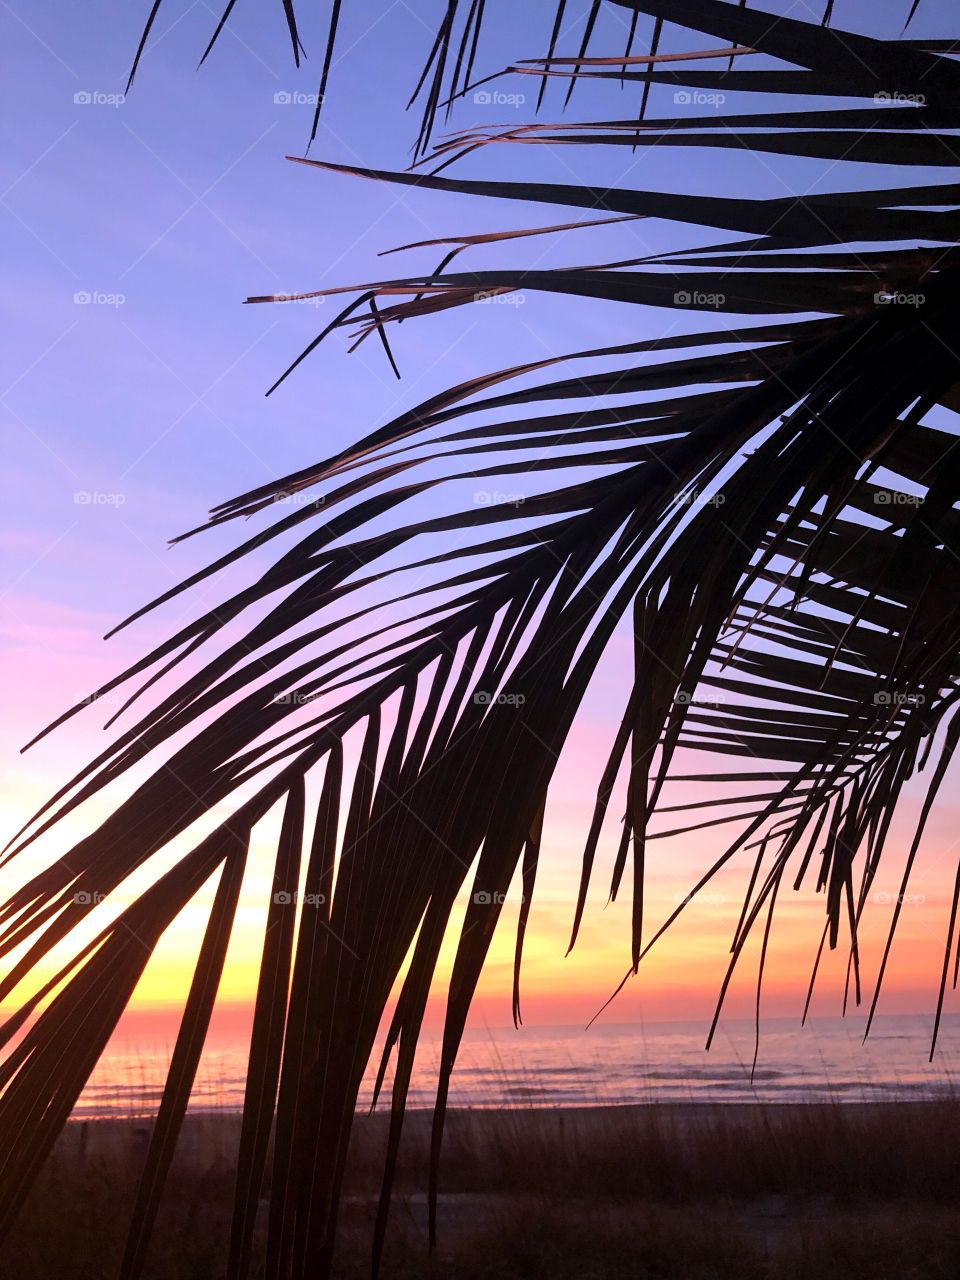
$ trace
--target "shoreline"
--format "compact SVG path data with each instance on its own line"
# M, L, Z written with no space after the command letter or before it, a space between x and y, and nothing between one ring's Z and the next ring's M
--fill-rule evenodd
M472 1106L459 1104L446 1107L446 1116L490 1116L562 1115L572 1118L615 1112L621 1114L709 1112L717 1111L732 1115L739 1112L754 1113L759 1110L813 1112L838 1108L928 1108L960 1104L960 1089L951 1088L936 1092L929 1092L913 1096L875 1097L839 1096L833 1099L759 1098L752 1100L737 1098L728 1101L717 1099L664 1100L557 1104L553 1103L483 1103ZM66 1123L68 1129L84 1124L91 1125L141 1126L152 1124L156 1117L156 1107L134 1114L71 1114ZM189 1108L183 1123L240 1121L243 1108L227 1106ZM366 1107L355 1109L355 1122L389 1118L389 1097L373 1113ZM433 1105L408 1105L405 1110L407 1120L416 1123L415 1117L433 1117Z
M595 1115L612 1111L622 1114L660 1112L723 1112L729 1114L762 1110L811 1112L839 1108L928 1108L952 1104L960 1106L960 1090L914 1097L871 1098L867 1097L839 1097L832 1100L816 1099L801 1101L794 1098L743 1100L691 1099L687 1101L668 1100L643 1102L636 1101L558 1104L541 1103L503 1103L447 1106L447 1116L487 1116L564 1115L570 1117ZM142 1114L116 1115L71 1114L66 1123L69 1128L79 1124L102 1125L124 1125L153 1123L156 1108ZM241 1119L241 1107L211 1106L191 1108L187 1111L184 1122ZM354 1114L357 1119L388 1118L390 1113L388 1094L373 1113L367 1108L358 1108ZM407 1106L404 1113L408 1119L433 1115L434 1106Z

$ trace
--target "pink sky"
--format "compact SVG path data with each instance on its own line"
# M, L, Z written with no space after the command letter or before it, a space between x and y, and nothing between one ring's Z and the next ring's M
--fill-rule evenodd
M541 870L526 939L522 994L525 1020L538 1024L581 1023L594 1014L627 970L629 935L629 887L616 904L605 904L615 836L604 840L583 928L574 953L565 958L582 845L590 808L620 699L626 653L615 644L556 776L545 834ZM19 674L10 687L3 748L9 764L0 783L4 826L9 833L98 745L104 708L97 706L22 757L13 748L77 696L108 677L164 630L155 622L104 645L98 640L108 620L101 614L67 607L35 596L13 593L3 603L9 669ZM607 1016L614 1021L687 1019L711 1014L749 870L747 855L727 868L649 955ZM932 1009L957 855L953 806L948 803L934 815L902 918L881 1010L891 1013ZM799 1014L823 919L823 901L809 885L800 894L782 893L768 961L763 1008L770 1014ZM254 987L271 872L270 817L258 832L221 993L228 1007L246 1006ZM147 970L135 1004L166 1027L186 988L212 890L208 885L171 929ZM651 929L671 911L728 836L724 828L651 844L646 918ZM860 939L866 993L869 997L917 806L915 791L899 814ZM476 1003L475 1019L495 1025L509 1021L516 899L505 908ZM741 963L726 1006L731 1016L752 1014L760 931ZM44 839L24 858L54 857L106 810L107 798L97 798L85 814ZM814 1008L819 1013L838 1012L847 953L839 951L824 962ZM459 925L458 911L445 946L428 1020L435 1025L442 1017L445 985ZM18 873L16 862L5 874L5 884ZM696 789L684 785L684 797L691 798Z

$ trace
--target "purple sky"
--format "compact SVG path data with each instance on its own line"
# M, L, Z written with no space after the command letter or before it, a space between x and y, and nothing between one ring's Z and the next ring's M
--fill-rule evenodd
M206 1L166 0L130 99L118 101L149 4L104 0L86 6L12 2L1 6L7 62L3 141L4 342L0 356L5 511L0 621L5 675L2 814L9 832L99 743L97 709L22 759L14 752L42 725L222 591L216 584L104 646L99 637L117 620L235 542L236 527L168 550L165 539L199 523L209 505L324 456L444 386L517 360L640 338L696 323L614 304L578 303L527 295L521 307L477 307L403 327L393 346L405 378L397 383L374 342L348 357L341 337L321 349L268 401L262 393L327 320L331 305L243 307L244 296L347 284L434 266L440 254L433 248L378 261L377 251L433 236L572 220L578 212L389 187L307 170L282 158L304 150L312 107L282 100L315 93L326 13L305 15L304 41L313 58L295 73L280 4L243 4L204 69L193 71L218 15ZM401 111L430 43L439 3L388 6L373 27L347 12L314 157L403 168L419 115ZM572 173L626 186L770 195L873 184L890 176L872 170L722 153L501 149L470 159L456 172L562 181ZM533 240L464 256L463 265L545 264L636 256L678 241L661 223L636 222L547 241ZM482 71L544 52L547 6L490 2L490 27L478 64ZM908 6L900 0L837 0L838 23L896 36ZM536 82L513 79L503 91L527 95L526 104L463 104L453 124L529 118ZM575 96L571 119L611 116L610 91L589 85ZM623 46L626 18L606 9L596 48L608 53ZM943 32L948 0L925 0L916 32ZM619 699L598 700L588 722L593 737L619 714ZM651 99L651 116L675 113L671 92ZM576 53L580 28L573 22L561 52ZM505 13L513 26L507 44L495 32ZM814 16L803 3L779 6L797 17ZM624 115L636 108L636 88L622 94ZM560 92L555 90L543 118L559 116ZM690 47L674 28L667 47ZM566 796L568 826L578 816Z

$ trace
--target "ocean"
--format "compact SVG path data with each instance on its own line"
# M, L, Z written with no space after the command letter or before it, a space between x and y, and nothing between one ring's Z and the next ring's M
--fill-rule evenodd
M704 1051L705 1021L577 1027L500 1027L467 1031L452 1082L450 1105L468 1107L557 1107L668 1102L766 1102L861 1101L942 1097L953 1092L960 1075L960 1017L944 1018L934 1062L929 1063L930 1017L891 1015L876 1018L869 1040L862 1044L864 1017L811 1019L802 1029L796 1019L767 1019L762 1024L757 1068L751 1080L754 1040L753 1022L732 1020L721 1024L710 1052ZM151 1115L157 1106L172 1043L146 1040L142 1031L136 1036L119 1036L107 1051L81 1097L75 1115L88 1118ZM195 1109L232 1111L242 1107L246 1046L238 1035L214 1035L208 1044L190 1106ZM422 1040L409 1098L410 1107L433 1106L440 1041L428 1033ZM369 1107L373 1070L365 1081L359 1105ZM380 1105L390 1101L386 1089Z

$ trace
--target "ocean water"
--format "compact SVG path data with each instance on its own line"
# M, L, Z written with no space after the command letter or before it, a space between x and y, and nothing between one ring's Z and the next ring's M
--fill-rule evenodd
M944 1018L934 1061L929 1063L930 1018L906 1015L878 1017L864 1045L862 1017L813 1019L802 1029L796 1020L770 1019L762 1023L757 1068L750 1080L755 1041L752 1021L722 1023L710 1052L705 1051L706 1024L702 1021L592 1027L496 1028L468 1031L453 1078L450 1101L454 1107L552 1107L669 1102L787 1102L888 1100L945 1096L960 1086L960 1017ZM142 1036L118 1039L101 1061L77 1106L77 1117L152 1115L159 1099L172 1042L149 1042ZM247 1048L240 1035L212 1037L205 1054L190 1106L196 1109L238 1110L242 1105ZM408 1104L428 1108L434 1101L440 1038L427 1035L422 1040ZM368 1107L374 1071L368 1073L360 1102Z

